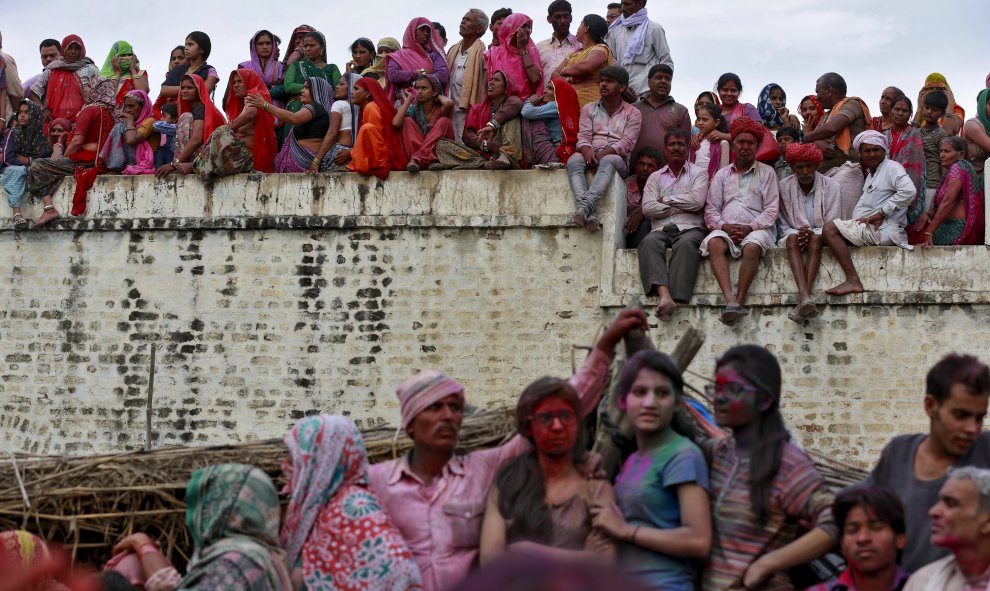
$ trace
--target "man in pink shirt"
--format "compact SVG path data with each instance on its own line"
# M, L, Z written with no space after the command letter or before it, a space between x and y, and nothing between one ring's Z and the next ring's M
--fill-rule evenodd
M762 124L742 115L733 121L730 132L736 157L735 163L718 171L711 180L706 203L704 219L711 232L700 245L701 255L710 257L711 268L727 303L719 319L730 326L748 313L745 307L746 296L758 270L761 257L775 244L777 219L779 208L779 189L775 169L756 160L756 153L766 131ZM737 292L732 290L728 260L729 256L742 259L739 271Z
M638 139L641 127L642 116L639 110L622 100L622 96L628 86L629 74L623 67L610 66L601 69L599 73L601 100L582 107L576 151L567 161L566 166L569 182L576 204L576 210L572 218L573 223L582 226L593 232L601 228L597 216L597 204L611 184L616 172L623 178L628 174L628 158ZM590 169L596 171L590 187L585 176Z
M370 485L380 499L386 511L405 539L422 574L425 591L442 591L462 580L477 563L482 519L489 488L501 466L507 461L524 453L530 444L518 434L503 446L455 456L465 400L464 386L446 374L433 370L426 370L408 379L396 389L401 408L402 427L414 442L414 449L402 458L373 465L370 471ZM579 371L569 380L580 395L584 417L594 411L605 384L614 348L631 328L648 329L646 315L641 310L624 310L604 333Z

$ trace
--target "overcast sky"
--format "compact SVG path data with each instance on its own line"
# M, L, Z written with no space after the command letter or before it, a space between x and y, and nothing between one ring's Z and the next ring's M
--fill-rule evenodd
M945 75L968 118L974 115L976 97L990 69L985 23L990 16L988 0L897 1L817 0L762 2L723 0L669 2L650 0L647 7L652 19L665 27L675 66L673 97L690 107L698 93L712 88L719 75L730 70L740 75L744 85L743 100L755 104L761 87L772 81L784 87L792 113L801 97L814 91L815 80L822 73L833 70L845 76L850 94L861 96L874 111L884 86L896 85L914 100L927 74L937 71ZM295 0L226 2L178 0L142 3L107 0L86 7L63 0L33 0L29 2L2 1L3 50L17 60L23 79L39 72L38 45L43 38L79 34L86 44L88 54L100 67L114 40L130 41L148 74L153 96L163 79L171 47L182 44L187 33L199 29L211 35L213 50L209 62L220 74L222 86L237 63L248 59L248 41L258 29L270 29L286 41L292 29L304 22L326 34L330 60L342 69L349 57L349 45L357 36L400 38L409 20L422 15L445 25L449 43L456 43L458 23L468 7L477 6L488 14L503 5L447 0L416 2L408 0L303 2ZM549 37L552 30L546 21L547 1L511 0L512 9L533 16L536 41ZM574 32L585 13L604 14L607 1L574 0Z

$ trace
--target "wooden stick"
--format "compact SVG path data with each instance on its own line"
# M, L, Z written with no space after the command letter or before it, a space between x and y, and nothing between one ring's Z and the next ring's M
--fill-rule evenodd
M151 343L151 353L150 370L148 390L147 400L146 423L146 442L144 448L146 452L151 450L153 402L156 356L156 343Z
M10 452L13 467L15 475L22 497L24 505L27 510L31 510L31 503L24 485L24 482L18 468L16 457L14 453Z

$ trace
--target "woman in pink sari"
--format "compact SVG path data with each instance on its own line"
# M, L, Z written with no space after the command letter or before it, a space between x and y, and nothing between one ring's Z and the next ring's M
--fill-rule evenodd
M520 91L518 97L524 101L534 94L543 93L543 69L538 49L531 38L533 20L525 14L515 13L506 17L498 31L499 45L491 47L485 54L486 69L490 77L493 72L502 71Z
M432 74L439 80L445 92L449 79L449 71L442 42L431 21L424 17L418 17L411 20L403 36L402 49L388 54L384 57L384 66L386 73L386 95L389 100L397 101L403 98L400 91L411 87L420 74Z
M408 161L406 170L413 173L419 172L421 168L427 167L431 170L442 170L437 158L436 149L437 142L443 138L454 140L454 134L450 116L453 110L453 102L447 97L443 96L440 82L434 75L422 74L416 80L412 89L406 90L404 100L393 118L392 124L401 135L403 151Z

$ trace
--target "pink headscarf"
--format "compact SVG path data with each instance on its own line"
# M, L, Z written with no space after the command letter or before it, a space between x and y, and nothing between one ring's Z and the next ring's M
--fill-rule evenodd
M402 429L406 428L418 414L434 403L450 395L457 395L461 403L465 402L464 388L463 384L446 374L436 370L425 370L405 380L397 389L396 393L400 403Z
M125 168L121 173L125 175L151 174L155 172L154 163L154 153L148 141L141 141L136 148L136 163ZM148 94L144 91L135 89L126 93L125 98L132 98L142 103L141 109L138 115L135 119L135 124L139 125L147 119L153 117L153 105Z
M515 85L520 88L519 97L523 100L538 92L542 91L543 86L542 77L542 65L538 49L530 37L526 49L531 61L540 73L540 80L533 84L529 83L519 50L512 41L512 37L526 22L533 22L531 18L521 13L513 13L504 20L498 32L500 42L499 46L491 47L485 55L487 72L501 71L514 81Z
M384 65L387 77L388 64L393 61L404 71L412 71L423 69L428 73L433 73L433 62L426 49L436 52L442 56L445 55L442 41L430 20L424 17L418 17L411 20L403 34L402 49L386 55L384 59ZM418 29L425 26L429 28L430 35L425 48L416 41L416 33ZM386 96L391 100L394 96L395 87L387 80L386 87Z

